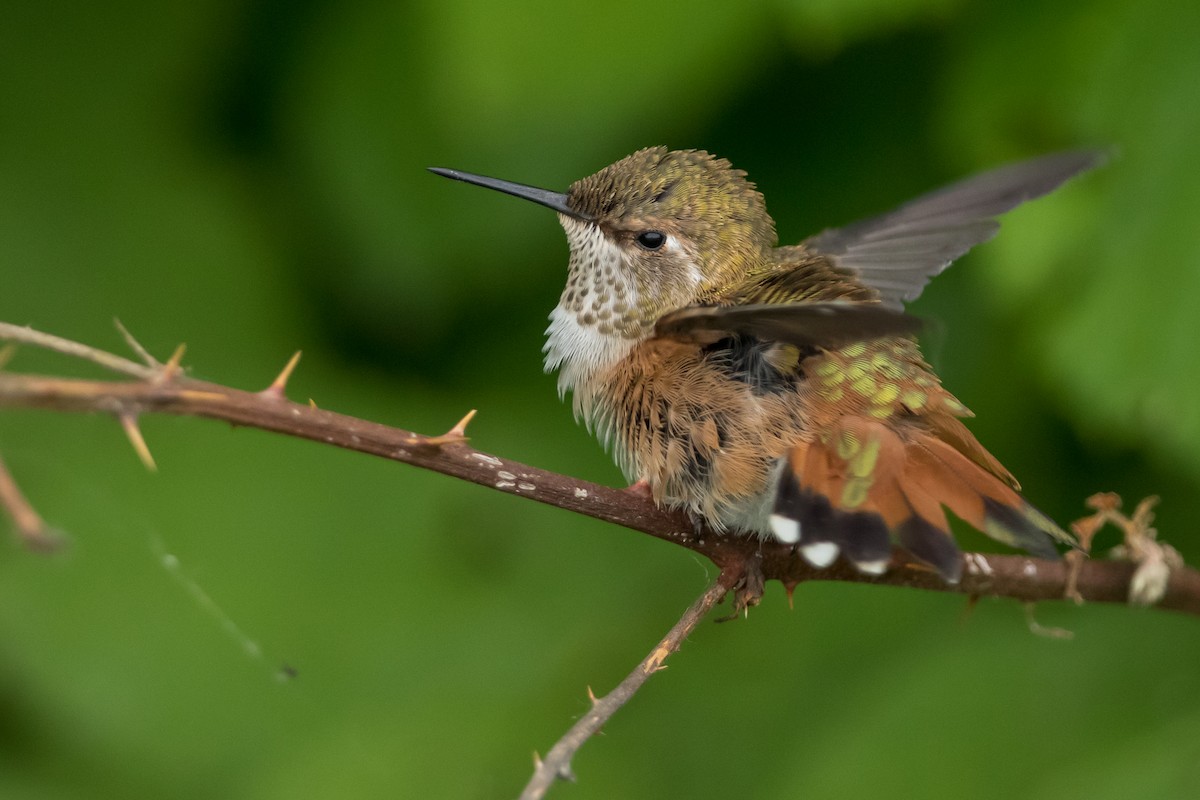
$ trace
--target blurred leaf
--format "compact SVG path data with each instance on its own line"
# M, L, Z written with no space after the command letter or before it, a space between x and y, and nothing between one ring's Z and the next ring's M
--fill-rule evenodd
M1044 7L1031 18L1025 9L995 7L976 23L980 32L955 75L950 127L965 142L1011 152L1035 138L1060 146L1113 145L1116 155L1111 165L1065 193L1016 214L999 241L988 275L1003 302L1027 321L1022 331L1028 340L1047 343L1033 350L1048 381L1071 403L1072 415L1096 436L1129 443L1145 441L1200 476L1200 361L1196 350L1200 335L1200 229L1193 223L1200 200L1200 106L1196 102L1196 77L1200 72L1200 6L1163 1L1133 7L1115 0L1096 0L1088 4ZM1014 236L1009 226L1029 231Z
M910 25L947 19L964 4L958 0L775 0L775 5L780 11L797 50L810 57L829 56L851 42L872 36L894 32Z

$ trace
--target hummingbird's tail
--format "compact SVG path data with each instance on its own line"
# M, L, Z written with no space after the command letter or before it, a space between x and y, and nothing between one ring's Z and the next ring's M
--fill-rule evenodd
M958 583L962 573L962 555L952 536L944 508L994 539L1044 558L1058 558L1054 542L1074 544L1071 537L1022 498L1015 481L955 418L914 420L907 426L859 416L844 416L824 436L791 449L782 468L770 523L778 538L797 543L804 557L816 566L828 566L841 552L864 573L882 574L890 561L893 540L918 559L931 565L949 583Z

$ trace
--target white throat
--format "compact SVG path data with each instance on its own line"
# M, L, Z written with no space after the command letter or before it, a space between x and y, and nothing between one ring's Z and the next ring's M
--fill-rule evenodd
M559 371L558 387L561 396L575 390L597 373L611 367L628 354L637 341L612 333L601 333L595 326L581 323L576 313L565 309L561 303L549 314L550 324L547 330L547 341L544 347L545 357L544 365L547 372Z

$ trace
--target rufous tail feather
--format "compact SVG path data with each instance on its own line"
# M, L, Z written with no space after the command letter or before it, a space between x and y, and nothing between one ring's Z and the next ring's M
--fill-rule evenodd
M841 554L865 573L880 574L886 569L894 541L938 572L946 582L957 583L962 575L962 555L952 536L945 508L992 538L1042 558L1057 558L1054 542L1075 544L1070 536L1018 494L1015 481L961 424L916 420L902 424L848 415L817 440L793 447L782 468L771 519L772 528L781 539L796 542L802 555L816 566L827 566Z

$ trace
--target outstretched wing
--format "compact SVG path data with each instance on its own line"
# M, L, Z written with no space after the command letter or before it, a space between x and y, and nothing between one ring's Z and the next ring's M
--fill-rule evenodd
M810 253L827 255L836 266L849 271L878 291L885 306L896 308L918 297L929 280L974 246L991 238L1000 226L994 218L1029 200L1045 195L1070 178L1101 163L1105 156L1097 151L1073 151L1051 155L1002 167L964 180L905 203L893 211L839 228L826 230L804 241L801 246Z
M813 347L836 348L858 341L864 341L890 336L915 334L920 328L920 319L880 304L837 301L782 304L760 304L717 306L691 306L666 314L655 323L656 337L708 344L730 336L743 335L766 341L781 342L803 348Z

